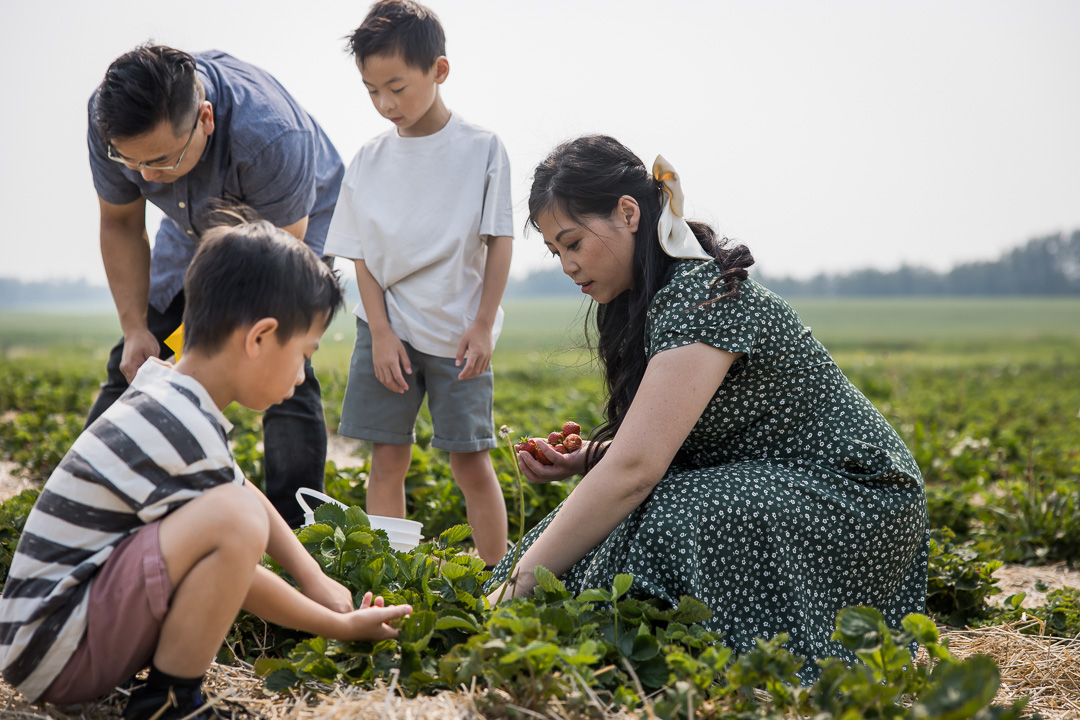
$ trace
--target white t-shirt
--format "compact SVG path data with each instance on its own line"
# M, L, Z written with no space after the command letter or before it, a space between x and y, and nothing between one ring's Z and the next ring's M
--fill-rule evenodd
M383 290L389 322L395 336L422 352L441 357L455 357L462 335L475 319L481 297L488 237L513 235L509 160L497 135L453 116L439 132L423 137L400 137L394 128L368 141L360 148L347 169L326 240L325 254L362 260ZM492 329L493 346L502 327L503 313L500 307ZM359 318L368 320L361 301L354 311Z

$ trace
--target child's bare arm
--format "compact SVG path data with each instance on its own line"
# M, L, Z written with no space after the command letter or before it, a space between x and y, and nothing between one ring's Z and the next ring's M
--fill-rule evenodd
M398 636L396 630L385 623L411 613L412 609L409 605L381 607L381 598L372 603L371 593L366 593L360 609L340 613L332 610L299 593L280 577L262 567L257 567L242 608L271 623L330 638L345 640L379 640Z
M458 377L464 379L475 377L488 369L493 351L491 332L507 282L512 254L512 236L495 236L488 240L487 253L481 298L476 318L463 336L457 352L456 362L459 367L464 361L464 366Z
M373 276L363 260L355 260L356 278L372 339L372 350L374 371L378 380L389 389L395 392L403 393L409 388L403 376L411 373L411 364L401 341L392 332L387 315L383 290Z
M353 608L352 592L324 574L317 562L305 549L288 525L262 492L253 483L249 482L244 485L257 497L267 514L269 525L269 535L266 551L277 563L297 581L304 595L327 608L339 613L350 612Z

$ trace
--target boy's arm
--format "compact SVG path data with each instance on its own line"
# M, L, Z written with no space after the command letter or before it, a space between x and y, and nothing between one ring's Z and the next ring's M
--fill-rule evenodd
M366 593L359 609L338 613L299 593L280 577L261 566L256 569L242 608L269 622L329 638L344 640L379 640L396 637L399 632L385 623L389 621L407 615L413 610L409 605L382 607L382 597L372 600L371 593Z
M508 278L512 253L512 236L495 236L488 239L488 243L481 299L476 317L463 336L457 352L456 365L460 367L465 360L465 365L457 379L467 379L481 374L488 369L493 352L492 331Z
M411 365L403 344L391 330L386 310L383 290L362 259L354 260L357 282L372 338L373 367L377 378L384 386L395 392L403 393L409 388L403 376L411 373Z
M354 610L352 593L344 586L325 575L315 559L304 548L286 522L261 491L250 481L244 485L260 500L269 520L269 536L266 551L278 564L296 580L303 594L320 605L338 613L346 613ZM284 585L292 592L296 592L286 583ZM284 622L280 622L291 627L297 626ZM278 621L264 616L273 623Z

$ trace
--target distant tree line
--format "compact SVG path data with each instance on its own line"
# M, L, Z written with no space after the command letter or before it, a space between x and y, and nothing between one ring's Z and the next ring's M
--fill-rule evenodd
M763 284L783 296L956 296L1033 295L1080 295L1080 229L1069 235L1061 234L1033 239L1021 246L1005 253L998 260L963 263L946 272L938 272L925 268L905 265L893 272L868 269L835 274L821 273L808 279L772 276L751 268L751 274ZM511 279L506 295L514 297L565 295L573 289L560 269L535 272L522 279Z
M76 280L57 280L26 282L12 278L0 278L0 308L5 309L55 308L108 309L113 307L111 295L107 287L87 283L84 279Z
M1080 295L1080 229L1069 236L1062 234L1033 239L1022 246L1006 252L998 260L965 263L957 265L947 272L938 272L925 268L905 265L894 271L886 272L868 269L836 274L821 273L805 280L756 274L757 280L782 296L916 296Z
M938 272L925 268L905 265L895 271L861 270L835 274L821 273L809 279L770 276L751 269L754 276L769 288L784 296L904 296L1080 295L1080 229L1070 235L1062 234L1033 239L1021 246L1005 253L997 260L959 264L947 272ZM24 282L13 278L0 278L0 310L58 307L108 310L114 307L107 287L88 284L85 280ZM565 296L575 290L559 268L533 273L523 278L509 280L506 297ZM354 282L346 282L350 304L358 300Z

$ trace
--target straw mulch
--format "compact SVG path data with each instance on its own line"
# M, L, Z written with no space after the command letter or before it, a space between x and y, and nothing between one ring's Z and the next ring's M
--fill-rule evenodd
M261 680L248 669L214 664L208 675L208 688L215 697L240 704L254 716L274 720L468 720L483 717L481 693L463 688L461 692L409 699L401 697L394 682L372 690L335 686L276 695L263 692ZM1001 670L1001 686L995 701L1008 704L1026 695L1032 697L1025 714L1039 713L1048 720L1080 719L1080 640L1025 634L1021 630L1041 629L1037 620L1026 620L1016 624L965 630L942 629L953 653L962 658L981 653L993 657ZM0 683L0 717L24 720L104 720L118 717L126 698L122 689L99 702L67 707L28 703L7 684ZM518 716L549 720L573 718L576 714L555 702L542 714L518 707ZM487 698L488 705L513 706L510 698Z

